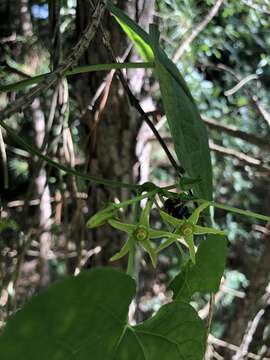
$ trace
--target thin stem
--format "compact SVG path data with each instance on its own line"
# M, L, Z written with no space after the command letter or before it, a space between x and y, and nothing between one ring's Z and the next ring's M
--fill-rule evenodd
M4 121L0 120L0 124L13 139L30 153L33 155L35 155L46 162L53 167L63 171L66 173L74 175L82 178L89 181L103 185L116 188L128 188L132 190L137 190L141 189L141 185L135 185L116 181L105 179L100 178L95 176L85 174L74 169L68 166L62 164L53 160L41 152L35 147L29 144L19 136L18 136L14 130L7 125Z
M128 258L127 274L133 277L134 273L134 268L136 249L136 244L135 240L132 235L130 239L130 248ZM132 216L133 220L132 222L133 224L137 223L137 222L139 218L140 203L139 202L135 202L137 203L134 203Z
M207 350L208 338L211 330L211 326L213 318L215 303L215 296L212 292L210 295L209 305L209 309L207 321L206 328L206 348ZM205 358L204 358L205 360L207 359Z
M210 206L214 206L214 207L226 210L230 212L236 213L241 215L254 218L259 220L268 221L266 222L270 221L270 216L268 216L257 213L247 210L245 210L237 208L227 205L222 204L215 202L210 202ZM206 202L206 200L200 199L196 200L200 203Z
M117 74L122 85L126 93L131 105L137 110L141 117L147 124L150 128L165 152L170 162L180 177L183 172L184 174L184 169L178 165L176 161L167 146L165 142L160 135L158 131L148 116L142 108L138 100L134 95L131 90L121 70L117 69ZM117 64L117 60L105 31L103 27L102 22L100 22L99 25L102 34L104 45L108 52L113 62ZM90 2L94 8L91 0Z
M153 68L153 62L131 62L129 63L118 63L104 64L88 65L84 66L76 67L63 73L63 77L66 77L78 74L87 73L87 72L104 71L114 69L122 69ZM0 91L3 92L14 90L18 90L22 89L27 86L31 85L38 84L53 73L50 72L42 74L14 83L0 86Z

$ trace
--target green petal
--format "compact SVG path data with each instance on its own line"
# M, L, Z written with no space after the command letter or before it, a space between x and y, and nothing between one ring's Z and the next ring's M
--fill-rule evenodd
M172 244L177 241L177 240L173 238L170 238L168 239L159 245L155 252L156 252L156 254L163 250L164 249L168 247Z
M209 202L204 202L204 203L199 206L199 207L195 209L188 219L188 221L192 223L193 224L197 224L199 217L201 212L211 205L211 203Z
M142 225L148 228L149 226L149 217L151 209L153 205L153 198L149 198L151 199L148 199L144 209L143 210L140 219L140 225Z
M193 239L193 235L189 235L191 236L185 236L184 239L188 246L191 259L194 264L195 262L195 248Z
M194 227L194 234L212 234L225 235L225 232L214 228L204 227L196 225Z
M174 238L174 240L180 239L179 238L180 236L174 233L171 233L166 231L151 229L149 229L149 234L150 238L154 238L169 237Z
M185 221L178 219L161 210L160 209L160 214L163 220L175 226L176 227L178 227L185 223Z
M119 222L121 221L114 220L112 219L108 221L111 226L117 229L129 233L127 234L132 234L132 233L137 227L137 225L130 224Z
M149 241L145 241L140 243L142 245L149 255L154 268L156 268L157 262L157 256Z
M110 261L115 261L123 257L129 252L130 248L130 239L128 239L124 245L119 252L118 252L113 256L110 258Z

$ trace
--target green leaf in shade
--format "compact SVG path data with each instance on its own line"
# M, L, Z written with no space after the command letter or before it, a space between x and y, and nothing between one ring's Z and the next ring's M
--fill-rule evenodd
M13 219L5 218L0 218L0 231L2 231L6 229L6 228L10 228L14 230L18 230L18 225Z
M127 324L128 307L135 294L135 281L129 276L117 270L110 268L96 269L82 273L76 277L70 277L46 290L40 295L34 298L21 310L16 313L8 322L0 338L1 360L101 360L162 360L166 359L175 360L201 360L204 354L205 340L205 331L204 324L195 311L189 304L178 301L163 306L154 317L134 327Z
M175 148L176 153L181 165L186 171L191 178L200 178L201 180L198 184L194 184L193 188L195 196L199 196L204 194L204 199L208 200L212 200L212 169L206 128L200 117L199 112L186 85L184 87L184 80L180 74L176 66L159 47L158 40L157 31L155 27L151 25L150 30L152 45L155 58L155 70L159 80L161 93L165 111Z
M208 235L206 240L202 241L196 253L196 261L195 265L190 262L187 263L184 268L173 280L170 285L170 289L173 290L175 300L189 301L192 295L197 292L205 293L216 292L218 291L221 279L224 271L225 265L227 242L226 236L216 235Z

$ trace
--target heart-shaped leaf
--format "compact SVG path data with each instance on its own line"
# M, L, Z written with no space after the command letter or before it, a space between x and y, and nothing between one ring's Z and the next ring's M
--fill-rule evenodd
M128 307L135 294L135 281L127 275L115 269L107 268L105 269L97 269L85 272L76 277L71 277L54 285L35 298L9 320L0 338L1 360L112 360L184 360L188 359L201 360L204 354L205 336L205 331L203 323L194 310L189 304L177 301L162 307L154 317L137 326L132 327L127 322Z
M174 299L177 300L190 301L191 296L196 292L207 293L218 291L221 279L224 271L226 256L227 240L225 236L211 234L207 236L207 239L202 241L197 251L195 264L188 262L182 270L173 280L170 285L170 289L174 291Z

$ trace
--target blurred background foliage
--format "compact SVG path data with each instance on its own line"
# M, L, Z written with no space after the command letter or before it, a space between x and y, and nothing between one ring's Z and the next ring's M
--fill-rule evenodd
M181 71L208 127L214 175L215 199L220 202L270 215L270 189L269 185L270 165L270 66L270 0L164 0L152 2L131 0L129 4L118 0L118 5L146 27L153 17L159 25L162 45ZM111 228L94 234L84 229L87 218L115 196L124 199L131 195L125 192L115 193L99 188L97 192L85 182L44 165L39 168L37 159L17 145L14 140L2 131L7 157L1 152L1 169L0 280L1 284L0 305L0 324L4 325L7 316L41 288L67 274L77 273L82 268L108 264L109 257L119 246L119 234L113 235ZM47 132L46 153L55 160L104 177L133 182L150 180L161 186L174 182L176 175L158 144L145 126L127 105L121 86L115 81L106 106L113 119L105 113L104 127L95 135L103 150L88 152L93 133L89 124L98 105L85 105L84 98L87 94L91 100L104 82L105 74L91 75L69 78L69 107L68 132L64 137L65 127L61 123L62 108L59 100L51 128ZM258 359L270 357L269 342L269 304L270 246L269 229L262 223L216 210L216 223L228 232L229 248L227 266L220 292L216 297L216 305L208 355L209 359L231 358L240 359L246 330L260 310L264 312L248 345L248 351L258 355ZM0 6L0 85L10 83L51 70L56 56L54 37L61 39L61 58L65 59L80 35L86 4L74 0L60 1L58 32L53 33L55 24L49 21L49 5L47 1L19 0L2 0ZM135 319L140 322L170 298L165 288L169 280L178 273L181 264L176 248L170 247L160 255L157 272L149 268L149 259L143 254L138 254L137 275L140 282ZM138 72L129 69L127 75L133 90L144 108L152 117L169 147L173 151L168 128L165 121L158 87L150 71ZM37 145L38 130L38 111L43 120L43 128L50 115L54 88L39 97L39 105L13 116L7 121L26 142ZM113 39L121 39L112 43L117 56L121 57L129 44L115 22L107 16L105 23ZM97 42L81 63L102 62L102 54L97 56L101 42ZM2 109L17 98L24 91L0 93L0 105ZM42 199L45 187L49 192L50 211L45 226L42 218ZM123 111L120 135L128 143L120 152L121 137L111 142L118 128L114 123ZM208 298L196 296L193 303L206 318ZM116 166L110 167L110 159L103 163L104 154L115 153ZM43 191L38 191L37 178L43 180ZM161 226L154 211L152 219L156 226ZM132 50L127 56L131 60L138 59ZM44 233L48 235L44 250L42 237ZM117 166L124 168L126 160L128 170L124 173ZM209 20L209 15L216 5L215 15ZM125 105L117 100L117 96L124 98ZM126 120L130 125L127 130L123 124ZM96 160L88 167L91 156ZM218 343L217 337L227 342ZM230 344L241 347L231 349ZM111 243L116 236L117 243ZM186 39L188 44L183 50Z

